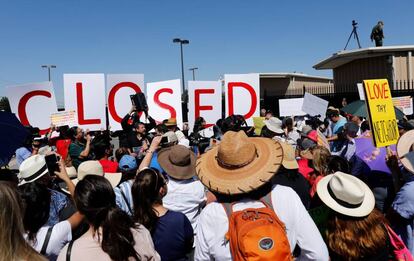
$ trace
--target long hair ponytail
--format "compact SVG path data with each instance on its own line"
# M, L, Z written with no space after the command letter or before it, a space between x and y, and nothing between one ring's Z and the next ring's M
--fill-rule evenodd
M139 172L136 177L131 190L133 199L134 207L134 220L139 223L143 225L152 233L158 221L158 214L153 207L154 204L162 204L162 198L159 193L160 188L165 185L165 181L161 174L156 169L148 168Z
M136 260L141 260L134 247L135 243L131 228L135 228L133 221L128 215L117 207L115 203L115 195L110 183L103 177L95 175L88 175L77 184L75 191L75 203L80 213L84 214L87 221L99 235L100 228L102 231L102 235L101 246L103 251L109 255L112 260L119 261L125 261L132 257Z

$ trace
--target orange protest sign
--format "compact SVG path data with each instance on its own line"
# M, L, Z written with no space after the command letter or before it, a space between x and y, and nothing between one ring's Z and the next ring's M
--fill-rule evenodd
M396 117L390 90L387 79L376 79L374 80L364 80L364 90L366 99L367 107L374 145L379 148L391 145L397 143L399 135Z

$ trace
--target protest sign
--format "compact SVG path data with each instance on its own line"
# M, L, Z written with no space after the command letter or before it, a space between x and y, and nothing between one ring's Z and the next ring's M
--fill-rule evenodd
M65 110L69 111L74 109L77 113L77 120L80 127L91 130L98 130L102 128L106 128L105 105L105 83L104 74L64 74L64 90Z
M387 79L376 79L374 80L364 80L364 90L371 129L372 132L374 145L378 148L388 146L397 143L399 135L396 117L390 90Z
M364 88L362 83L357 83L357 87L360 100L365 100Z
M226 116L234 115L235 114L239 114L244 116L248 125L253 125L253 116L260 116L260 78L259 74L225 74L225 90L226 112Z
M293 98L289 99L279 99L279 116L283 117L284 116L302 116L307 114L302 110L302 109L304 98Z
M305 94L302 107L302 111L310 115L311 116L315 116L319 115L319 119L323 121L325 118L327 109L329 102L323 99L309 93L305 93Z
M121 122L122 118L128 113L131 108L130 95L132 95L140 92L145 93L144 76L143 74L108 74L106 80L107 99L108 113L109 123L112 131L122 130Z
M413 100L411 96L404 96L402 97L393 97L392 100L393 101L393 105L399 109L406 115L412 115L413 113Z
M50 123L50 114L57 112L57 108L55 96L52 84L52 82L41 82L39 83L32 83L23 85L11 86L6 87L6 91L10 104L11 109L16 115L23 125L31 125L40 129L40 134L44 134L49 131Z
M181 96L181 87L180 80L178 79L176 80L163 81L159 82L147 83L147 102L149 110L149 115L157 121L161 122L166 119L171 118L176 118L178 125L181 129L183 121L182 115Z
M188 105L189 113L188 117L190 129L192 129L194 125L194 121L199 117L203 117L206 122L207 127L215 124L216 121L221 118L222 111L221 100L222 95L221 88L221 81L189 81L188 84L189 104Z
M255 134L258 136L260 136L262 128L265 126L265 121L264 123L265 117L253 117L253 125L255 129Z
M76 119L77 117L76 111L72 110L70 111L65 111L53 113L50 115L50 119L52 124L58 127L67 125L71 127L73 126L77 126L78 124Z

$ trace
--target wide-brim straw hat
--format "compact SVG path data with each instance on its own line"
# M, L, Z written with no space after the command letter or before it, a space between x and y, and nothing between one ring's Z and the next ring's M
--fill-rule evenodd
M356 217L363 217L369 215L375 206L375 198L369 187L362 181L358 178L342 172L338 172L326 176L319 181L317 185L317 192L319 197L323 203L336 212L347 216Z
M158 161L162 169L171 177L175 179L182 180L189 179L195 176L196 172L195 173L196 156L191 150L186 147L182 145L175 145L169 148L161 150L158 155Z
M414 174L414 130L411 130L402 135L399 139L397 145L397 154L401 162L405 168L406 169L410 172Z
M283 159L282 164L284 168L289 169L298 169L299 167L299 166L296 160L295 151L293 147L289 144L285 142L280 142L281 147L282 145L283 153Z
M164 122L165 126L177 126L177 119L175 118L169 118L165 123Z
M197 161L196 169L199 180L212 191L222 194L227 194L231 195L247 193L260 187L269 181L276 173L282 164L283 158L283 149L279 142L266 138L248 138L244 131L235 132L229 131L224 134L220 144L202 155Z
M122 178L122 173L118 172L119 173L105 173L102 166L99 162L99 161L94 160L90 160L81 163L78 168L77 174L77 178L73 180L72 180L75 185L86 176L89 175L95 175L102 176L108 180L114 189L120 182Z

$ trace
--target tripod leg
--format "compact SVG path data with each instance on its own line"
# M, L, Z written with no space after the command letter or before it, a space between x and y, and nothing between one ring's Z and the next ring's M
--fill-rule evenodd
M360 49L361 47L361 46L358 34L355 28L354 30L355 32L354 33L357 40L357 42Z
M345 47L344 49L345 51L347 47L351 38L354 33L354 31L353 29L348 39Z

